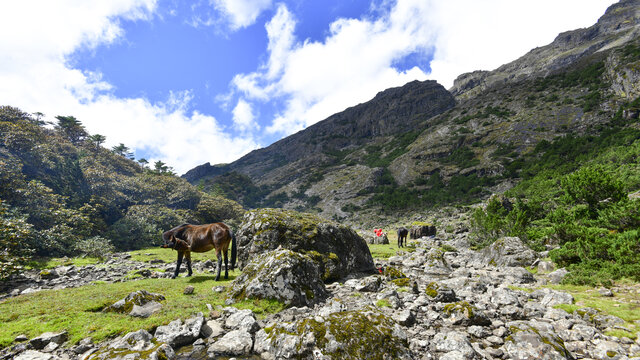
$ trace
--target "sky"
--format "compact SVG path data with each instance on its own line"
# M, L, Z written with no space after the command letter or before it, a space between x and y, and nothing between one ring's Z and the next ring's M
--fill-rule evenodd
M255 149L264 147L347 108L372 99L378 92L416 80L436 80L448 90L458 75L475 70L492 70L521 56L533 48L549 44L560 32L592 26L614 0L605 0L140 0L1 0L0 5L0 105L15 106L28 113L44 112L44 120L55 121L55 115L75 116L91 134L105 135L107 149L121 143L133 150L136 159L161 160L181 174L198 165L231 162Z

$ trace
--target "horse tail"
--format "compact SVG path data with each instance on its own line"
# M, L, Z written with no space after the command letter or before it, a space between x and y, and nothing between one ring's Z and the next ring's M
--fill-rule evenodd
M232 239L231 254L231 270L234 270L236 262L237 254L237 243L235 234L230 230L230 234Z

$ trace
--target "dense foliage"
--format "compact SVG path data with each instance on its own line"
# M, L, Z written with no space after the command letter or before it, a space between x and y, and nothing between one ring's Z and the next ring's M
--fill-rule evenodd
M549 255L554 262L571 270L565 281L577 284L587 284L608 283L611 279L630 278L640 281L640 200L636 193L640 187L640 130L626 126L617 115L612 121L608 129L598 135L572 136L560 137L551 142L542 143L530 154L519 159L517 168L511 169L524 180L502 198L494 197L489 200L485 208L478 208L473 215L475 230L475 246L482 247L501 236L520 236L533 247L542 250L545 244L554 246Z
M29 254L55 256L84 254L95 255L114 250L136 249L159 244L161 232L184 222L205 223L238 218L244 210L236 203L221 197L202 192L183 179L176 177L164 163L158 162L153 170L145 167L146 160L133 161L130 150L122 144L110 150L101 147L106 138L101 135L88 135L80 121L71 116L59 116L53 129L18 109L4 105L0 110L0 228L0 269L4 277L10 267L14 268L22 257Z

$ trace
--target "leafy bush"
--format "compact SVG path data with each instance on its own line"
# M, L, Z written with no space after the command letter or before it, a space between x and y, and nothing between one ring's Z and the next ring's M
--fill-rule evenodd
M28 257L32 252L26 240L32 236L32 225L26 222L25 218L10 213L7 206L0 201L0 281L5 280L21 269L21 265L24 264Z
M75 250L85 256L96 258L103 259L109 254L114 252L115 248L108 239L103 238L99 236L95 236L90 238L79 241L73 245Z

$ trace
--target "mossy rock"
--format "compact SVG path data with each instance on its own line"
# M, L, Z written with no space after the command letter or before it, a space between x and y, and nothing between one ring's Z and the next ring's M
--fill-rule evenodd
M328 282L337 280L351 273L358 272L372 272L376 269L368 247L363 239L351 228L324 219L316 215L288 210L267 208L251 210L246 213L242 224L236 235L238 239L238 263L240 268L244 267L255 257L268 251L283 248L306 254L318 264L324 281Z
M297 352L294 358L309 358L315 346L326 356L335 359L411 359L406 338L393 319L389 318L373 307L362 311L349 311L334 313L319 321L314 318L300 320L292 324L278 324L267 332L265 341L270 353L278 358L279 353L284 337L296 341L295 348ZM309 342L309 338L315 341Z
M243 269L242 273L231 285L228 292L229 297L235 300L252 299L270 299L282 302L288 306L310 306L325 299L328 294L317 265L309 256L285 249L271 251L256 257Z
M151 304L155 304L166 299L163 295L154 293L150 293L145 290L139 290L131 293L126 297L107 307L103 309L103 312L113 312L127 314L131 314L131 313L135 306L143 307Z
M504 348L509 358L536 358L541 354L546 354L544 359L575 359L566 348L563 340L555 333L538 329L526 323L515 325L509 327L511 335L506 338Z

